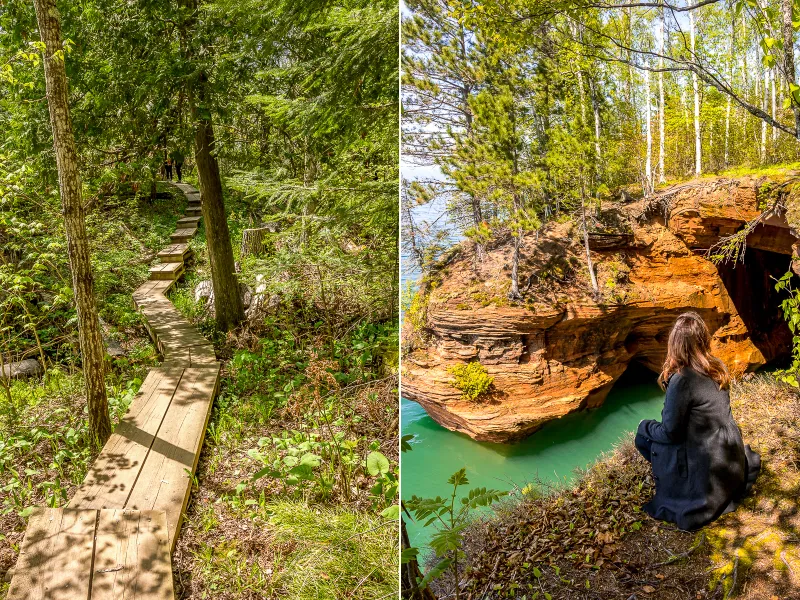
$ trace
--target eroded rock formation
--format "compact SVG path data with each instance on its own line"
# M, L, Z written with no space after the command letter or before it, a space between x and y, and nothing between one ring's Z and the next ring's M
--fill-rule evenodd
M479 440L507 443L527 436L549 420L602 404L610 388L633 360L657 372L663 361L668 332L677 314L690 309L701 313L713 333L713 349L735 376L757 368L788 349L791 338L780 314L771 276L780 276L789 268L794 238L781 209L776 209L748 234L745 260L717 266L705 257L706 251L775 205L780 206L789 188L786 183L748 178L701 180L667 190L650 200L628 204L616 218L628 230L625 245L592 252L604 297L598 302L587 291L588 272L582 260L578 233L570 224L555 224L542 233L537 244L529 243L521 271L529 282L523 303L507 302L510 244L498 243L476 273L471 248L466 243L422 293L427 300L418 304L418 315L407 316L405 337L412 341L403 361L403 396L419 402L438 423ZM495 379L491 393L477 401L463 400L448 370L453 364L478 360Z

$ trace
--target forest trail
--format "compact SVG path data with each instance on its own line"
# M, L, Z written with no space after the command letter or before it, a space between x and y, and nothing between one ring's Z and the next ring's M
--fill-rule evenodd
M179 220L171 244L158 253L161 263L150 269L150 278L133 293L134 304L143 315L149 332L164 360L160 366L150 370L134 400L66 508L36 508L30 517L7 600L54 598L61 600L92 600L124 598L141 600L174 598L171 558L189 496L211 409L219 384L219 366L212 346L174 307L165 295L182 275L192 252L187 242L196 234L201 215L199 191L187 184L175 184L188 198L187 214Z

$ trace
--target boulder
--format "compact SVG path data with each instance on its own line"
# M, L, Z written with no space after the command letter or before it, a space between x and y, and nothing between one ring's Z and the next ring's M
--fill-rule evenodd
M11 379L23 379L33 377L38 377L44 373L43 366L35 359L25 359L25 360L4 364L2 374L4 378Z
M203 300L206 307L213 311L214 305L214 295L212 282L209 280L200 281L195 287L194 292L194 301L199 303ZM253 294L249 286L244 283L240 283L240 293L245 310L249 307L252 301Z

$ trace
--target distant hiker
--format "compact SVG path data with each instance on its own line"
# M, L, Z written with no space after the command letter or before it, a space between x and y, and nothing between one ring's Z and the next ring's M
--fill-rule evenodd
M635 440L636 448L652 465L656 491L652 500L643 509L654 518L674 523L682 530L697 529L734 510L739 502L752 486L760 470L760 456L743 443L741 432L732 415L728 389L730 379L725 365L710 353L710 332L702 319L696 312L687 312L678 317L669 336L666 360L658 381L667 392L661 422L650 420L640 422Z
M179 150L177 149L172 152L171 157L174 164L177 178L179 184L182 180L182 169L184 161L184 154Z
M167 180L172 181L172 160L171 158L167 158L165 162L165 168L166 176Z

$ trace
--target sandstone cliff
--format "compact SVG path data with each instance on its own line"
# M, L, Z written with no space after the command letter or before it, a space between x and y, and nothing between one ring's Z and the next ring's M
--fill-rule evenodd
M616 380L633 360L657 371L664 359L665 341L676 315L688 309L700 312L713 332L713 349L735 376L754 369L787 350L791 337L782 320L771 277L782 275L789 268L794 238L782 209L793 180L787 176L783 180L746 177L731 179L702 179L664 190L653 197L602 212L601 222L610 223L615 235L593 235L593 257L603 297L597 302L591 296L579 232L571 223L553 224L527 240L520 271L526 288L523 302L512 303L507 300L511 244L499 242L476 271L471 245L463 244L418 295L414 314L406 317L404 336L409 341L403 363L403 396L419 402L436 421L450 429L460 431L480 441L509 442L529 435L547 421L577 410L599 406ZM456 363L478 360L495 380L490 394L475 402L462 400L447 369ZM707 250L769 210L747 235L745 259L717 266L705 257Z

